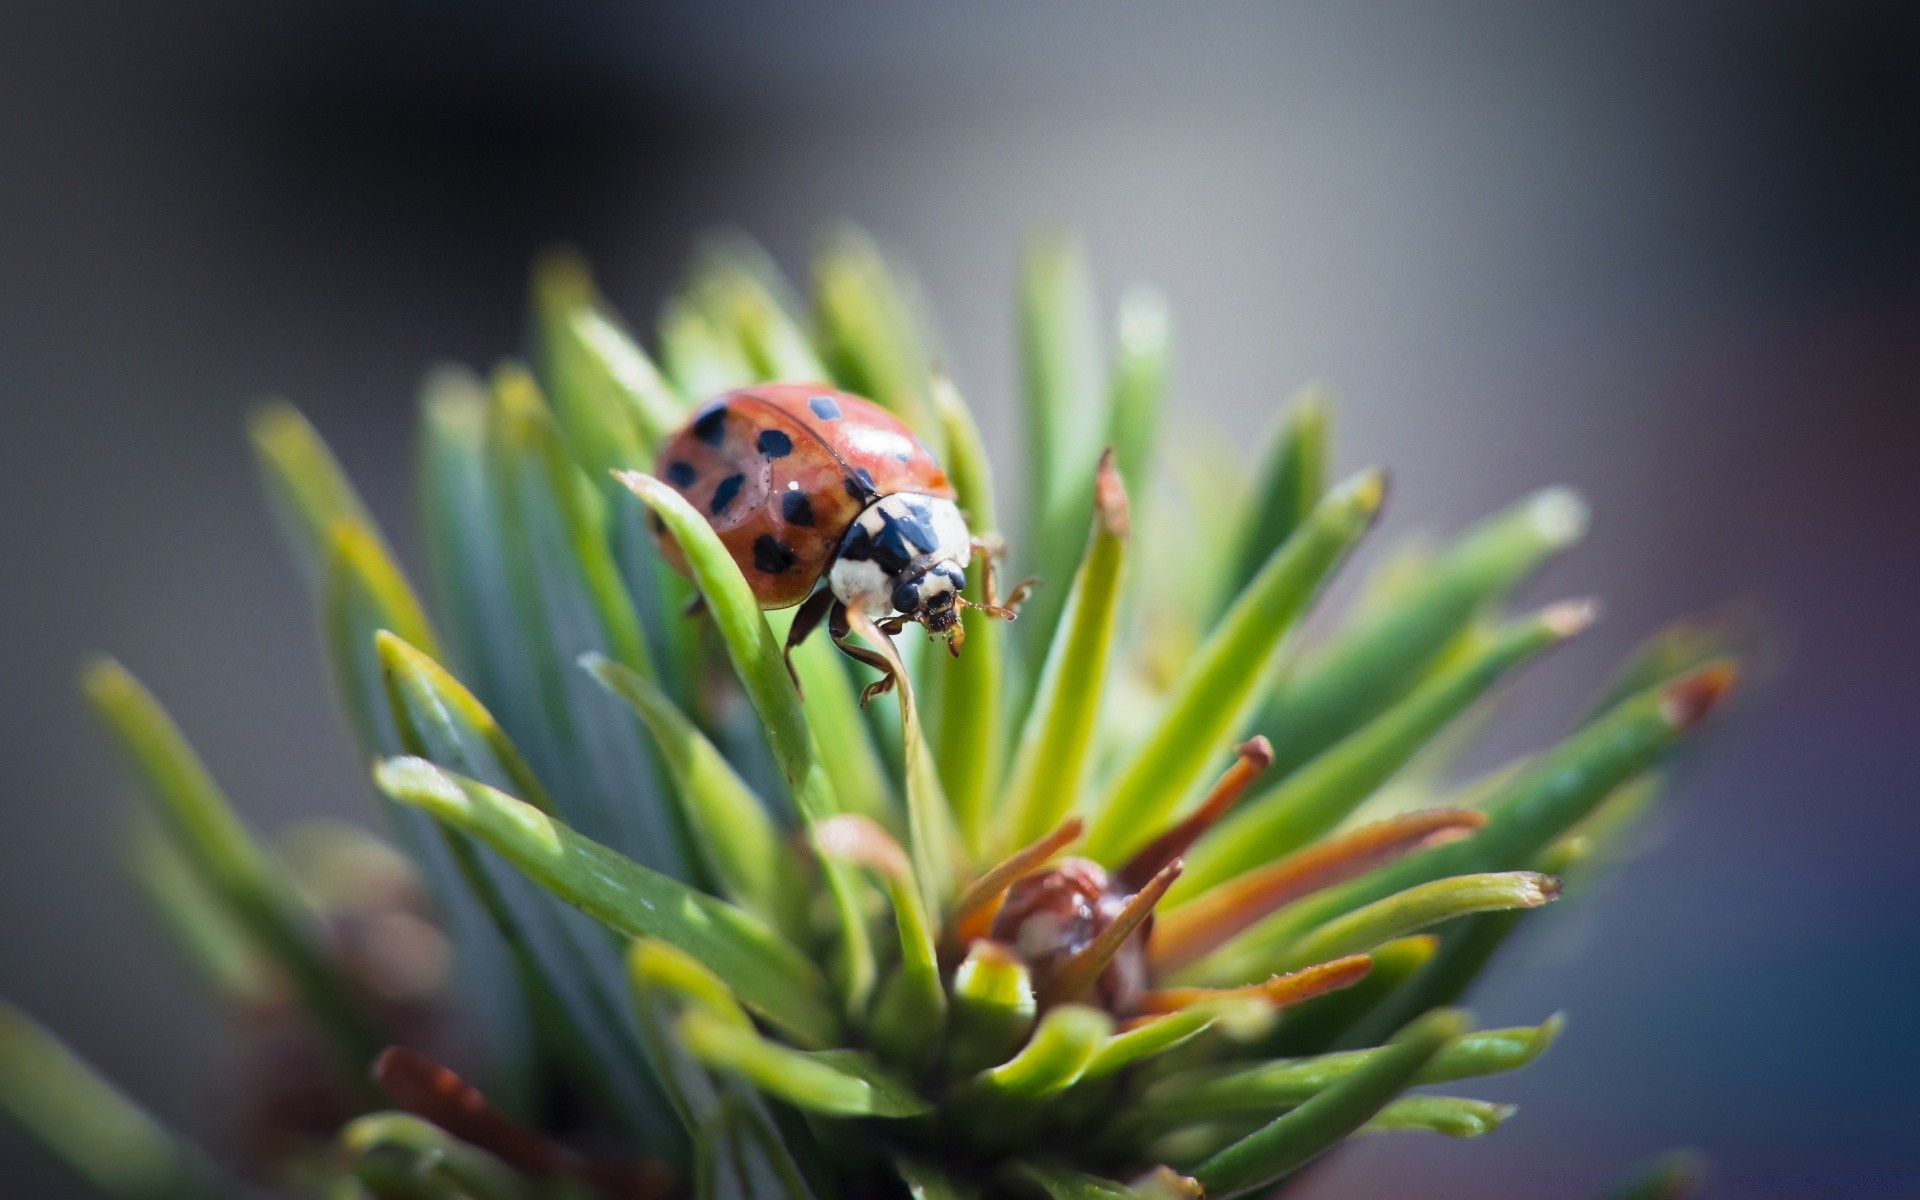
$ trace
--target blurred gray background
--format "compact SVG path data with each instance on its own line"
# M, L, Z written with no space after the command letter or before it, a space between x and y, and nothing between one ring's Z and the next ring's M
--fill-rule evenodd
M124 792L70 685L82 654L109 648L156 688L260 827L371 810L323 681L308 612L260 510L240 427L247 404L271 392L295 398L331 440L405 550L412 391L425 364L449 357L483 366L518 347L529 257L556 239L580 245L628 316L646 325L701 229L737 224L795 269L824 224L856 218L916 265L943 319L953 368L1003 455L1014 446L1011 286L1020 237L1043 222L1083 233L1108 300L1136 280L1164 288L1178 316L1176 423L1216 422L1249 443L1294 385L1318 377L1336 389L1340 464L1390 463L1397 485L1387 533L1446 532L1540 484L1564 480L1594 502L1594 532L1532 595L1603 594L1604 624L1525 683L1497 744L1515 750L1552 734L1623 651L1666 616L1745 596L1766 605L1785 633L1785 664L1712 737L1656 844L1583 908L1542 914L1474 1005L1492 1023L1570 1009L1570 1031L1544 1062L1484 1093L1522 1102L1521 1116L1480 1144L1395 1135L1322 1171L1319 1196L1585 1195L1598 1178L1669 1146L1701 1147L1739 1195L1920 1195L1920 1157L1914 844L1920 835L1914 475L1920 455L1920 8L1904 3L1013 4L712 3L669 14L630 4L103 4L8 5L0 22L0 812L0 994L40 1016L170 1121L217 1138L220 1025L161 947L115 867ZM0 1194L77 1196L67 1177L9 1128L0 1128Z

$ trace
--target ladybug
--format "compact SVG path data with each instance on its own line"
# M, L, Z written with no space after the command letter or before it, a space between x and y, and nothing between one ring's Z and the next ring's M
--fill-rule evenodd
M1030 584L1023 584L1002 604L994 599L993 565L998 539L972 536L946 471L894 415L859 397L814 383L769 383L728 392L702 405L660 452L657 475L704 515L734 558L764 610L802 606L789 629L787 655L825 620L834 642L851 657L882 670L882 679L867 689L862 701L888 689L894 681L886 657L850 643L849 609L860 612L889 636L915 621L945 638L956 657L964 639L959 610L969 607L1010 621ZM983 604L962 599L965 572L975 551L987 558ZM687 569L679 548L655 521L663 554L682 573Z

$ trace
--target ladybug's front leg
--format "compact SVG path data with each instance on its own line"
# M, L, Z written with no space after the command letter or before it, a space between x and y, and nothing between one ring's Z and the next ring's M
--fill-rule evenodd
M837 601L832 605L828 623L829 635L841 651L856 661L880 671L882 676L864 687L860 696L862 708L875 697L884 694L895 686L894 664L887 656L878 651L855 644L849 640L852 630L846 606Z
M1005 541L998 534L986 533L972 538L971 546L975 554L981 557L983 564L982 602L977 604L969 602L969 606L985 612L989 615L1009 620L1014 619L1020 606L1038 582L1038 578L1029 578L1018 583L1004 601L997 598L997 566L1005 551Z

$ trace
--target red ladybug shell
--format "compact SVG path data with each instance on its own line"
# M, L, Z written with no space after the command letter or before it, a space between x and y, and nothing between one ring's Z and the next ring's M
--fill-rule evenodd
M952 500L955 494L945 472L923 445L892 414L861 398L818 384L773 383L736 390L706 403L661 450L657 473L706 517L743 571L763 609L778 609L802 603L830 565L850 524L876 497L908 491ZM685 562L672 538L661 537L663 552L684 573Z

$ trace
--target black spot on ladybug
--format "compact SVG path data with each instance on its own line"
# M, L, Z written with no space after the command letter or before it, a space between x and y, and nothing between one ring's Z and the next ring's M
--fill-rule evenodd
M809 409L820 419L829 421L841 419L841 411L837 403L832 397L823 395L811 398L808 402Z
M852 468L851 474L843 479L845 489L853 499L864 501L875 495L877 490L871 475L864 467Z
M782 514L786 524L811 527L816 522L809 498L803 492L789 491L782 495Z
M712 405L698 416L691 428L696 437L710 446L718 446L724 438L727 407L723 401Z
M668 465L665 473L668 482L677 488L684 489L689 487L697 480L697 472L692 465L684 461L675 461Z
M718 516L724 514L739 492L744 482L744 474L736 473L722 480L716 488L709 506L711 515Z
M902 464L908 464L911 460L912 456L910 452L905 450L900 450L893 453L892 457L898 462Z
M753 544L753 561L756 569L767 574L780 574L790 569L796 561L796 556L790 548L772 536L764 534L756 538Z
M779 458L788 455L792 449L792 439L785 433L778 430L768 429L759 433L756 443L757 447L762 454L769 458Z

